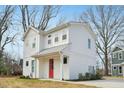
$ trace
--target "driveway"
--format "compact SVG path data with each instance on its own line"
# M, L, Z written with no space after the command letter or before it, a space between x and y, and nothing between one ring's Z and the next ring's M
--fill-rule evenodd
M124 78L114 79L116 78L112 79L108 79L110 78L103 80L99 80L85 81L80 81L74 82L72 83L79 84L92 85L97 87L110 88L124 88Z

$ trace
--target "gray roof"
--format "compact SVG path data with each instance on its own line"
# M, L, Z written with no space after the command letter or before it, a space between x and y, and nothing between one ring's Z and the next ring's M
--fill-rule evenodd
M63 44L65 45L54 46L56 47L47 48L32 56L36 57L34 56L40 56L48 54L53 53L59 52L66 48L68 44Z

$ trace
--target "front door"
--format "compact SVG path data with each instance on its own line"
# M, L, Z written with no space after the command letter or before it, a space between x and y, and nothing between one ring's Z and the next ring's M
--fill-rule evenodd
M54 60L53 59L49 59L49 78L53 78L54 72Z

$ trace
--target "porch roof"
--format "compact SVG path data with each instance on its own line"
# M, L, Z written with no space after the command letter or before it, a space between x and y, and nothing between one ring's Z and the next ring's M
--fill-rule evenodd
M48 54L59 52L66 48L67 46L67 44L63 44L65 45L54 46L56 47L47 48L43 50L38 53L37 53L31 57L35 57L42 56Z
M122 62L121 65L124 65L124 62Z

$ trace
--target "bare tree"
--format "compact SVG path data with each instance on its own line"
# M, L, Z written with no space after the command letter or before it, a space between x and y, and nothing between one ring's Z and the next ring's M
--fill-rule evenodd
M28 26L33 25L31 26L35 26L34 21L35 23L35 17L37 13L35 9L29 10L29 6L27 5L22 5L18 6L20 7L22 18L21 17L22 23L21 21L24 32L26 32L26 31L28 27Z
M123 30L124 32L124 10L123 6L95 6L89 9L80 16L80 21L86 22L90 25L92 30L96 33L97 37L96 44L97 48L97 52L99 57L103 63L105 68L105 75L108 75L108 73L109 57L111 53L111 48L116 42L118 38L122 32Z
M45 30L48 26L49 23L51 19L57 16L60 9L60 6L54 6L50 5L42 6L43 8L42 12L40 9L37 11L35 9L31 11L29 8L29 6L25 5L21 5L20 8L22 16L22 23L24 31L25 33L28 27L29 26L33 26L39 30ZM38 19L36 18L39 17ZM40 18L39 16L40 14Z
M62 17L64 16L60 17L60 18L57 23L56 26L61 25L67 22L66 17Z
M16 35L11 36L13 35L10 36L10 34L6 34L11 26L13 25L12 19L14 11L14 6L10 6L6 5L8 6L3 6L3 9L1 9L0 13L1 11L0 16L0 57L2 57L2 53L4 49L5 46L13 41ZM11 30L10 32L12 32Z

